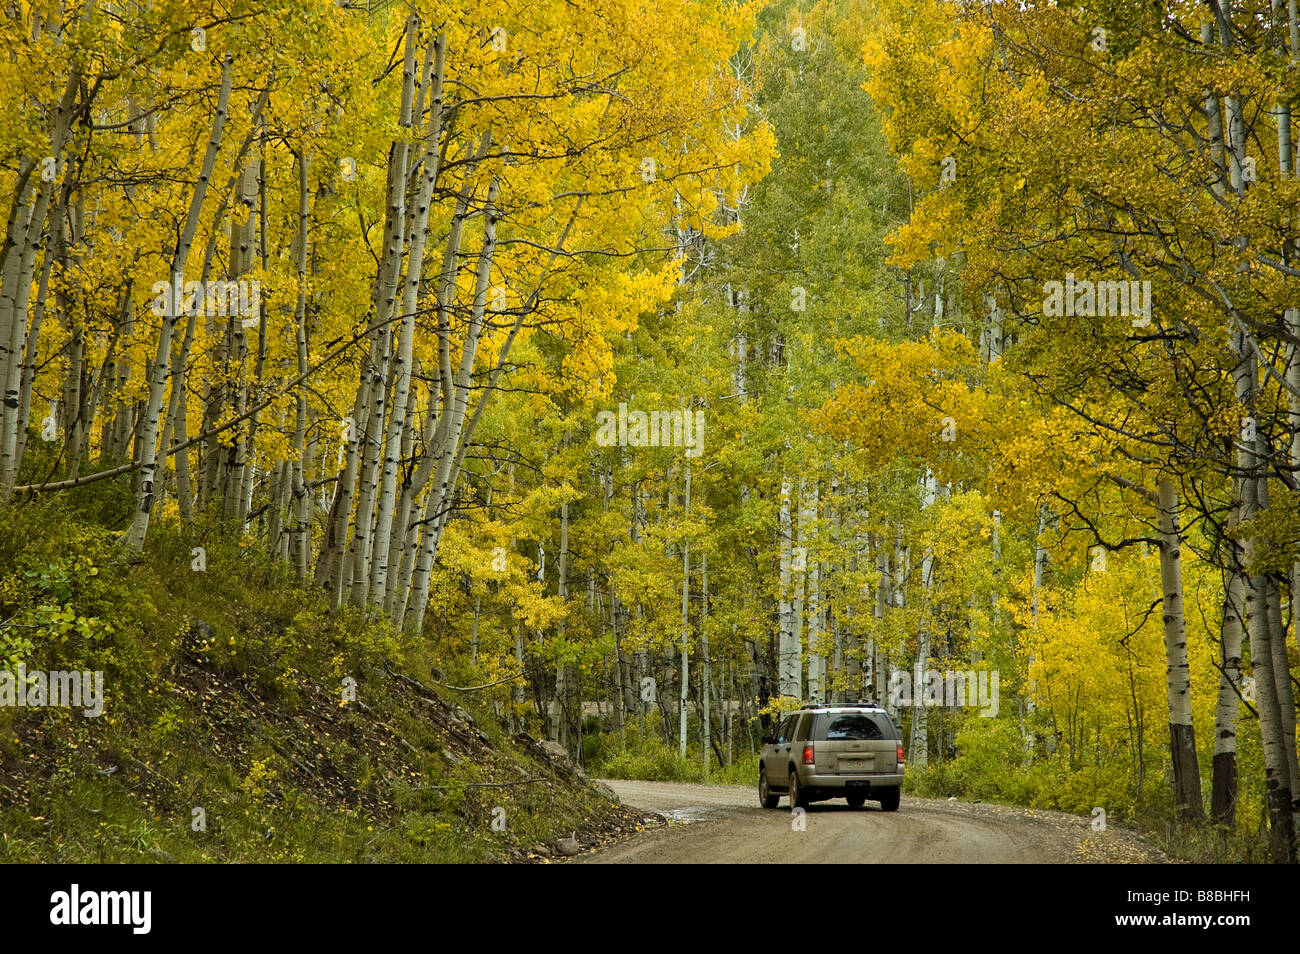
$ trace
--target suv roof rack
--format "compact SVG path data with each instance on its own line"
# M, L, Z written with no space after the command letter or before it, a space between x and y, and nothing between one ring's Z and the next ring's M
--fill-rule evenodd
M813 710L861 706L859 707L882 708L875 701L867 700L851 700L840 703L810 703L799 706L801 710Z

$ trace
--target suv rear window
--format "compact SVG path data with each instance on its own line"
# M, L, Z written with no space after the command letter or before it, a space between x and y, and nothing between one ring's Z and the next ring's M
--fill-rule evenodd
M801 718L794 733L794 741L807 741L810 737L810 731L812 727L813 715L805 713Z
M832 741L845 740L892 740L898 737L896 729L887 717L881 713L855 712L819 714L816 737L820 740Z
M797 714L788 716L782 723L777 733L778 739L783 743L790 742L793 740L794 730L797 718Z

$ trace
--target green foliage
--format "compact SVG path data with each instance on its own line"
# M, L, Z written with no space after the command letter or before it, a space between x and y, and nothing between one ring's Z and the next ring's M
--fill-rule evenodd
M604 777L654 781L701 782L705 776L698 752L693 757L689 750L686 758L680 757L677 749L653 734L633 731L628 733L626 744L620 745L613 739L592 745L587 757L587 769L589 773ZM592 744L598 741L591 738Z
M664 742L651 723L644 725L637 720L630 720L623 734L609 732L585 735L584 749L587 772L593 776L651 781L749 785L757 784L757 753L741 752L730 766L719 765L715 754L711 752L709 769L706 775L703 759L698 745L690 745L685 758L680 757L677 747Z
M97 720L61 709L0 708L0 860L7 862L276 861L280 862L493 861L582 827L612 809L586 787L482 787L496 778L547 775L514 750L479 700L463 700L495 746L486 762L448 754L458 746L410 689L387 674L389 667L421 679L434 667L427 645L413 644L385 622L351 610L333 613L317 594L303 591L256 547L159 523L140 564L119 561L113 539L58 502L37 501L28 508L0 509L7 533L0 541L0 586L7 617L35 625L0 629L6 650L31 667L105 669L106 712ZM365 708L342 706L338 686L343 675L353 675ZM208 552L206 573L191 569L191 549L201 544ZM511 821L503 833L489 826L494 805L503 807ZM206 831L190 827L196 806L206 811Z
M0 510L0 616L0 665L11 669L21 661L32 667L110 669L124 662L114 650L122 590L113 568L116 558L110 533L75 520L61 501L42 501L29 507Z

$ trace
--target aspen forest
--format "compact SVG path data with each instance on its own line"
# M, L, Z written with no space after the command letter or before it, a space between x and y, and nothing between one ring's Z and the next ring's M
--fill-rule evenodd
M884 707L902 732L907 797L999 803L1143 830L1170 859L1291 863L1296 860L1300 557L1300 17L1295 0L268 0L0 0L0 671L0 854L10 861L521 859L598 816L609 833L631 824L585 778L754 786L763 738L803 705L869 702ZM100 716L32 696L35 671L102 674Z

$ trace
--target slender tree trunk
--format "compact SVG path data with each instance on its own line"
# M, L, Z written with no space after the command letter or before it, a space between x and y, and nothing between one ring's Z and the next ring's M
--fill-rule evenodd
M1041 539L1048 526L1048 512L1046 506L1040 507L1038 527L1035 539L1035 551L1033 584L1031 600L1031 616L1035 641L1041 636L1039 624L1041 592L1045 584L1050 564L1050 556ZM1026 680L1027 687L1023 700L1023 707L1021 711L1021 730L1025 741L1027 758L1032 760L1035 748L1035 736L1029 721L1036 708L1034 693L1035 687L1031 676ZM1032 671L1035 661L1032 653L1027 660L1027 673Z
M223 62L222 82L202 170L194 188L186 222L173 256L170 273L171 286L159 336L157 355L151 370L149 392L141 433L141 451L136 486L136 509L133 521L124 538L124 547L133 555L142 552L152 509L159 426L170 365L172 337L178 314L185 269L218 153L227 117L233 74L233 58L228 53Z
M1263 574L1248 572L1255 564L1259 542L1254 532L1246 535L1235 565L1244 569L1245 611L1265 767L1265 796L1267 801L1271 848L1275 860L1289 862L1295 859L1295 842L1289 762L1277 681L1290 678L1288 671L1277 672L1275 668L1268 608L1268 580ZM1242 440L1239 444L1238 459L1240 500L1237 505L1240 521L1247 524L1268 506L1266 475L1262 477L1265 465L1259 450L1260 437L1255 441ZM1258 360L1253 340L1242 327L1234 329L1233 344L1240 358L1233 374L1238 399L1253 416L1258 385Z
M1192 715L1190 677L1182 596L1180 506L1176 487L1169 477L1161 475L1157 487L1163 619L1166 654L1166 672L1175 803L1187 818L1197 821L1205 819Z
M424 140L421 174L408 226L406 275L402 292L399 343L395 354L396 372L389 429L385 444L384 461L375 527L374 564L370 586L371 599L384 603L388 584L390 553L397 555L391 543L397 478L402 446L408 441L411 406L411 387L415 322L429 231L428 223L433 193L439 173L439 147L441 140L442 92L445 40L441 34L429 47L434 62L424 70L427 77L431 72L433 85L430 117Z
M444 400L450 398L449 406L444 406L445 427L440 427L437 453L438 464L433 484L426 499L424 518L424 533L413 579L410 606L413 617L410 626L419 635L428 601L430 577L454 491L453 469L463 436L470 394L471 379L485 312L492 264L496 249L498 213L495 207L500 181L494 178L490 184L484 207L484 243L479 255L475 284L475 294L463 343L461 361L455 378L450 378L449 364L444 369L444 376L450 380L450 388L444 391ZM484 135L484 149L491 138Z
M27 420L21 416L21 385L24 353L35 353L38 343L28 331L28 310L36 258L45 228L50 201L56 190L54 181L37 184L33 178L38 165L33 159L20 160L8 231L0 259L0 372L3 376L3 399L0 403L0 505L8 502L19 471L19 434L27 427ZM81 69L73 69L52 119L50 153L57 170L64 167L64 148L71 133L74 109L83 84ZM86 5L86 17L91 16L94 2ZM55 208L55 218L65 214L65 209Z
M1220 669L1217 700L1213 763L1211 813L1215 822L1230 827L1234 824L1237 795L1237 728L1241 683L1241 651L1243 632L1242 620L1244 589L1240 574L1226 568L1223 575L1225 592L1220 645Z
M930 624L927 618L930 604L929 592L932 585L935 558L928 548L921 562L922 594L918 635L918 645L912 691L912 727L908 756L913 766L924 769L928 763L928 708L925 704L925 690L930 666L931 646Z
M711 669L710 648L708 632L709 620L708 567L707 551L703 551L700 558L701 586L700 626L701 660L702 723L701 727L702 753L705 777L709 775L710 761L709 755L712 744L711 705Z
M687 740L689 665L689 645L690 625L689 610L690 544L688 538L683 540L682 551L681 648L679 718L679 757L685 759L687 752ZM689 458L685 464L684 487L684 517L689 520L691 501L691 468Z
M889 699L887 692L883 687L888 675L878 659L879 643L883 630L886 610L893 602L891 589L892 577L889 548L883 543L888 536L888 525L885 530L875 542L876 563L878 579L876 586L874 614L875 635L870 641L869 652L873 659L873 667L876 671L876 682L871 688L876 703L886 707L892 716L897 718L899 714L893 700Z
M791 488L790 480L783 475L781 484L778 532L779 576L780 591L779 602L778 673L778 695L802 699L802 677L795 623L795 606L793 600L793 531L790 496Z
M807 693L808 701L823 704L826 700L826 658L823 643L824 637L822 603L816 526L819 508L819 486L814 480L811 489L803 499L799 525L800 540L805 556L807 588L808 650L808 672Z

